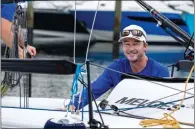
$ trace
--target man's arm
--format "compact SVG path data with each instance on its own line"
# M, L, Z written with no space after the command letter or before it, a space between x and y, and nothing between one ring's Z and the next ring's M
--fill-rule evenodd
M105 69L103 73L98 77L98 79L91 84L91 89L93 94L95 98L96 99L106 92L111 88L114 86L113 83L113 76L117 75L116 74L115 72ZM84 106L88 104L88 92L87 88L85 88L82 98L82 104L83 102L82 106L80 103L80 107L81 109L83 105ZM117 67L116 63L112 63L112 64L108 66L108 68L117 70L118 67ZM79 95L78 95L75 98L74 105L77 109L78 105Z
M9 48L12 48L13 34L13 32L11 32L11 27L12 23L6 19L2 18L1 19L1 38L4 42L5 43L6 43Z
M4 42L5 43L6 43L9 48L12 48L12 43L14 34L12 30L14 29L12 24L13 23L8 20L3 18L1 18L1 38ZM18 40L19 40L18 45L19 57L21 58L25 57L24 52L23 54L24 43L24 39L22 35L21 29L19 29ZM35 56L36 54L36 50L33 46L27 45L27 49L31 56Z
M12 23L11 21L13 20L15 9L16 11L16 6L18 6L14 3L15 4L2 4L1 7L1 12L2 10L1 15L1 38L4 42L5 43L6 43L9 48L12 48L13 34L13 32L11 32L11 27Z
M7 44L9 48L12 48L12 44L14 33L13 34L14 26L11 24L13 23L8 20L3 18L1 18L1 22L2 26L1 24L2 29L1 36L3 37L1 37L3 41ZM24 39L22 34L22 30L23 29L19 28L18 39L19 40L18 44L23 50L24 46Z
M13 20L15 9L16 11L16 6L18 6L14 3L12 4L2 4L1 7L2 11L1 16L2 16L1 21L1 38L4 42L5 43L6 43L9 48L12 48L12 43L14 34L13 31L12 31L11 32L11 27L13 27L12 30L15 28L14 27L11 21ZM24 45L24 39L21 34L23 34L20 32L22 32L20 27L19 26L18 41L19 39L18 45L18 49L20 58L23 58L25 56L23 51ZM27 46L27 50L30 54L31 56L35 56L36 54L36 48L32 46L28 45Z

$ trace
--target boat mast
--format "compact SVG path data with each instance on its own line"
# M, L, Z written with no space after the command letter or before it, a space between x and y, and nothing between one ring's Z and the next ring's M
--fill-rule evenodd
M34 20L34 13L33 6L33 2L28 2L27 11L26 18L27 16L26 20L27 18L27 38L28 42L25 43L25 47L27 47L27 43L31 45L32 47L33 43L33 34ZM29 87L28 90L29 88L28 94L29 92L28 97L31 97L32 87L31 89L32 85L32 76L31 74L29 74L25 76L28 76L28 81L29 79L28 83Z
M152 7L145 2L141 0L135 0L139 5L150 13L158 23L158 25L159 25L166 31L167 31L166 28L169 28L170 29L175 33L180 36L183 40L181 43L181 40L177 38L177 39L182 45L188 49L189 49L193 51L194 45L194 39L190 37L190 35L184 31L171 21L166 17L157 11ZM173 36L172 34L171 36ZM175 36L174 38L176 38Z

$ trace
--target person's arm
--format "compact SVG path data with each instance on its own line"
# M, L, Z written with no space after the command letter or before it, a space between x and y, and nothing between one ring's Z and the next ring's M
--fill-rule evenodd
M11 27L12 23L6 19L2 18L1 19L1 39L5 42L3 43L7 43L5 44L10 48L12 48L13 34L13 32L11 32Z
M116 74L115 72L105 69L103 73L98 77L98 79L91 84L91 89L93 94L95 98L96 99L106 92L111 88L114 86L113 83L113 76L117 75ZM80 107L81 109L83 105L84 106L88 104L88 93L87 88L85 88L84 93L82 97L82 104L83 102L82 106L80 103ZM77 110L78 105L79 95L78 95L76 96L75 97L74 106L75 106ZM112 64L108 66L108 68L117 70L117 65L116 63L112 63Z
M12 44L14 33L13 34L14 26L11 24L13 23L8 20L3 18L1 18L1 29L2 27L1 36L3 37L1 37L4 42L6 43L9 48L12 48ZM18 40L19 40L18 45L21 46L19 47L23 49L24 47L24 42L21 30L19 27Z
M19 42L18 43L20 47L20 48L24 49L24 47L26 47L27 51L29 52L31 56L35 56L36 54L36 48L32 46L27 44L27 46L25 46L25 42L25 39L24 39L21 27L19 27L19 31L18 38Z
M14 11L15 13L16 7L17 6L14 2L14 4L2 4L1 7L1 38L6 44L9 48L12 48L13 34L13 32L11 32L12 22L14 15Z
M14 34L13 31L12 31L14 29L12 25L12 21L11 23L9 20L2 18L1 19L1 38L4 42L9 48L12 48L12 43ZM21 28L20 30L19 28L18 39L19 40L18 45L19 57L22 58L26 56L22 54L25 54L23 53L24 43L24 38L22 36ZM33 46L27 45L27 49L30 54L30 55L35 56L36 54L36 50ZM12 27L12 30L11 29Z

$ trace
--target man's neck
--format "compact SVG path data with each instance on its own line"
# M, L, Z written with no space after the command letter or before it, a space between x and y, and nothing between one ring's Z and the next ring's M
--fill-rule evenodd
M145 68L148 61L148 58L145 54L140 61L134 62L130 62L130 64L131 68L134 73L139 73L140 72Z

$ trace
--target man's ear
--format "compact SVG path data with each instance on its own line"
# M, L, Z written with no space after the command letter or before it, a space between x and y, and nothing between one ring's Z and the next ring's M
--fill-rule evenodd
M148 45L147 43L144 43L144 48L145 46L144 50L145 48L144 52L146 52Z
M148 43L144 43L144 47L148 48L146 47L148 47Z

